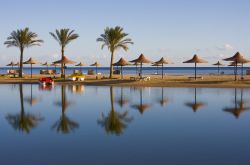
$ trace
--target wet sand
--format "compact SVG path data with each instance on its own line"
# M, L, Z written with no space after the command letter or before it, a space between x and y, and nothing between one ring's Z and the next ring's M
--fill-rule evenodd
M234 75L219 75L221 76L213 75L205 75L201 81L201 79L195 80L187 78L189 77L193 77L193 75L165 75L163 80L160 75L144 75L143 77L149 76L152 79L149 81L140 81L130 80L130 77L134 77L136 75L124 75L124 79L121 80L119 75L115 75L113 79L107 79L108 75L99 75L97 80L95 75L89 76L87 74L85 82L74 82L67 80L65 81L57 75L55 79L55 84L80 84L94 86L132 86L155 87L195 87L218 88L250 88L250 76L245 76L244 80L241 80L239 75L238 77L239 79L238 81L234 81ZM0 84L10 84L23 83L27 84L34 83L34 84L39 83L38 80L41 75L33 75L32 79L28 74L23 78L15 78L4 76L0 76Z

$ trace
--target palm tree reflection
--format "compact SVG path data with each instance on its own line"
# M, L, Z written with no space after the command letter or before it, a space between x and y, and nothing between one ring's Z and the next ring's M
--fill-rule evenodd
M132 108L137 109L142 115L144 112L145 111L152 106L149 104L143 103L142 96L142 88L138 89L140 90L140 104L133 105Z
M226 112L230 113L236 117L238 119L242 113L250 109L250 107L246 107L246 103L243 99L243 89L241 89L241 96L240 101L237 101L237 90L235 87L235 94L234 103L234 107L224 108L223 111Z
M79 124L76 122L72 120L68 117L67 118L66 112L65 114L67 108L71 105L72 105L72 102L67 101L65 90L65 86L63 84L61 87L61 102L56 102L56 105L61 107L61 113L62 113L60 118L52 127L52 129L56 129L57 132L60 133L66 134L71 132L78 128L79 128Z
M105 116L102 112L101 118L97 121L101 126L105 128L106 133L114 134L118 135L122 134L125 128L127 128L127 124L131 122L133 119L132 117L128 117L128 112L126 111L122 113L116 112L115 109L114 104L114 100L113 87L110 87L110 96L111 106L111 110L107 116Z
M24 107L23 90L23 86L24 85L20 84L19 85L20 100L21 106L21 110L20 114L8 114L6 117L6 118L12 127L16 130L18 130L22 132L29 133L30 133L31 129L35 128L38 124L39 122L43 120L44 119L40 116L33 114L29 113L25 113Z
M195 87L195 97L194 102L190 102L186 103L186 106L190 107L191 109L192 107L193 112L196 112L200 109L205 106L205 103L201 102L197 102L197 90Z

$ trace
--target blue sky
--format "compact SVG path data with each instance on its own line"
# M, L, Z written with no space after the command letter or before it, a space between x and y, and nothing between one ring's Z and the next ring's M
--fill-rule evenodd
M157 60L163 56L173 61L175 65L188 66L180 63L183 61L190 58L193 54L197 53L211 63L223 58L233 55L236 51L240 51L250 59L250 2L247 0L211 0L207 1L195 0L128 0L124 1L104 0L39 0L15 0L9 1L1 0L0 13L0 20L1 24L0 31L0 66L6 65L11 60L17 61L19 58L19 51L15 48L6 48L3 44L10 33L14 30L21 28L28 27L39 35L39 37L45 41L41 47L33 47L25 51L25 60L31 56L43 62L47 61L51 62L58 59L60 54L60 49L57 43L49 34L49 32L54 32L56 28L67 28L74 29L81 37L75 41L66 48L66 55L76 61L82 61L87 64L92 63L97 60L104 65L108 65L110 58L110 54L107 49L101 50L100 44L95 41L103 31L105 27L118 25L124 27L125 32L129 33L129 37L136 43L126 52L119 50L116 54L116 61L122 56L129 60L136 58L140 53L144 53L148 57L153 60Z

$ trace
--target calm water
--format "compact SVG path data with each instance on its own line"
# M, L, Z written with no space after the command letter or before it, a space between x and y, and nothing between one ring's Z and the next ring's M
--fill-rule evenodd
M172 88L138 88L66 86L56 86L51 89L44 89L36 85L0 85L0 96L1 100L0 109L0 147L0 164L42 164L159 164L200 164L250 164L250 114L249 109L250 89L238 89Z
M164 67L164 73L171 75L182 75L193 74L194 72L194 68L192 67ZM197 67L197 74L217 74L217 67ZM157 73L157 68L155 67L143 67L143 73L146 74L153 74ZM135 74L136 72L136 68L134 67L124 67L123 71L125 75L126 74ZM234 72L234 68L232 67L222 67L221 69L220 67L220 72L224 72L226 74L233 74ZM109 67L102 67L98 68L98 73L107 74L109 73ZM46 69L46 67L34 67L33 69L33 73L35 74L39 74L41 69ZM73 70L76 69L81 69L78 67L69 67L66 69L66 73L69 74L73 73ZM0 67L0 74L6 74L8 69L12 69L9 67ZM93 69L95 73L95 67L82 67L83 74L84 73L88 73L86 72L90 69ZM25 67L23 72L27 74L30 74L30 67ZM246 72L246 70L250 70L250 67L244 67L244 75ZM56 69L59 74L60 72L60 68L58 66ZM161 74L161 67L158 68L158 73ZM238 71L239 73L241 72L241 68L239 67ZM49 69L55 69L54 67L49 67ZM117 70L121 69L116 67L113 69L119 69ZM14 69L17 69L15 66Z

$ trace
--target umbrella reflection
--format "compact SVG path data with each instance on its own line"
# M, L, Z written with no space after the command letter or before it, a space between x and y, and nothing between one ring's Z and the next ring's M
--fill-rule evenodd
M118 98L117 102L121 108L122 108L128 104L129 103L128 99L125 98L123 92L123 87L121 87L121 95L119 99Z
M120 113L115 111L114 102L114 100L113 87L110 87L110 96L111 106L111 110L107 116L106 116L102 113L101 117L97 121L97 123L101 125L101 126L105 128L106 133L111 134L121 135L123 132L126 127L127 129L127 124L131 122L133 119L132 117L128 117L128 113L127 111Z
M205 106L205 103L201 102L197 102L197 90L195 87L195 97L194 102L190 102L186 103L186 106L190 107L191 109L192 107L193 112L196 112L200 109Z
M168 101L168 99L164 97L164 88L162 88L161 91L161 99L158 100L159 104L163 107L165 107L167 105Z
M35 105L36 104L41 100L39 99L38 98L33 96L33 88L32 90L33 86L31 83L30 88L30 93L31 91L30 96L31 97L28 97L24 98L25 103L26 102L31 106Z
M67 134L73 131L78 128L79 128L79 124L76 122L72 120L68 117L67 116L65 112L68 107L74 103L67 101L65 90L65 86L63 84L61 87L61 102L56 102L56 105L61 107L61 116L59 120L52 126L52 129L57 129L55 130L59 133Z
M243 99L243 89L241 89L241 96L240 101L237 101L237 90L235 87L235 94L234 103L234 107L224 108L223 111L226 112L230 113L236 117L238 119L242 113L250 109L250 107L246 107L246 103Z
M149 104L143 103L142 94L142 88L138 89L140 90L140 104L133 105L132 108L136 109L142 114L148 109L152 106Z
M19 85L20 100L21 106L21 110L20 114L8 114L6 117L6 118L11 126L16 130L18 130L22 132L29 133L30 133L31 129L35 128L38 124L39 122L43 120L43 118L41 116L29 113L25 113L24 107L23 90L23 86L24 85L20 84Z

